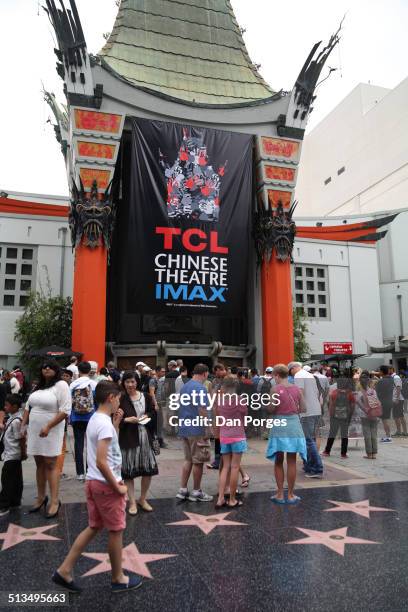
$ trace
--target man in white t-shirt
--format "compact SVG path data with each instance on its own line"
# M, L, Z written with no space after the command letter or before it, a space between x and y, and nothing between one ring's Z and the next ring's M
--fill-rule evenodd
M87 459L88 469L86 479L86 493L88 516L88 525L77 538L67 556L52 577L53 582L69 591L78 593L82 590L73 580L72 572L75 564L87 546L102 529L107 529L109 533L108 544L108 551L111 564L112 577L111 588L112 592L126 592L142 585L141 576L126 576L122 570L123 532L126 526L125 510L127 489L121 477L121 466L122 460L117 431L124 412L119 409L121 391L115 383L108 381L102 381L96 387L95 398L98 408L89 421L87 432Z
M390 368L390 372L394 382L392 401L392 414L396 428L396 432L390 437L407 437L407 426L404 414L404 400L407 399L403 396L402 389L402 380L400 376L396 374L393 368Z
M68 365L66 369L70 370L72 373L72 381L76 380L79 376L79 373L77 365L78 365L78 360L76 356L72 356L70 360L70 365Z
M302 426L306 441L308 459L304 464L305 476L311 478L321 478L323 474L323 464L315 442L316 431L321 414L321 407L319 395L319 390L314 376L309 372L303 369L301 362L292 362L288 364L289 374L294 376L294 383L302 390L307 412L300 414Z

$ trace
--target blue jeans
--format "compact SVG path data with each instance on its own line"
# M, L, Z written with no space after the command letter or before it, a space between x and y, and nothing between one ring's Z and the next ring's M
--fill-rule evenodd
M320 414L315 416L307 416L300 418L306 441L307 455L307 461L304 461L304 468L306 473L313 474L323 474L323 464L315 442L315 432L320 418Z

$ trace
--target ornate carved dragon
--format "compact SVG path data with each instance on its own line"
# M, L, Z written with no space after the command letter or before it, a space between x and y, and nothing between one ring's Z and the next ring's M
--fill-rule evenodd
M102 197L98 193L97 181L94 181L90 193L86 195L81 179L79 188L73 183L70 211L69 216L69 223L71 234L71 238L73 249L83 241L84 245L92 249L102 245L106 247L109 253L110 248L115 219L115 210L109 185Z
M284 210L281 202L279 202L277 210L273 212L270 208L266 210L262 207L255 212L253 223L253 237L257 254L257 263L259 267L265 261L270 262L274 253L277 259L284 262L289 258L292 263L292 254L296 230L296 225L292 218L297 203L296 200L288 211Z

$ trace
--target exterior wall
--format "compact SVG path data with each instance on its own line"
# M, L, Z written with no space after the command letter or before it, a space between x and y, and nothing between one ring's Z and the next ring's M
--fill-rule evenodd
M298 239L295 243L294 256L295 264L323 265L328 267L328 273L330 300L330 320L309 320L309 330L308 339L312 354L323 354L323 342L353 342L354 353L365 354L367 350L366 341L373 345L382 342L381 316L376 249L372 246L348 245L344 243Z
M60 292L62 244L63 235L60 228L67 229L64 257L65 270L63 285L63 296L72 296L73 270L73 256L70 243L67 220L63 218L40 217L0 214L0 244L33 246L37 248L37 258L35 275L36 281L35 290L47 289L47 278L49 280L52 293L57 296ZM14 340L15 322L22 313L22 309L6 310L0 308L0 365L10 367L15 366L14 357L18 350L18 345ZM4 357L8 356L7 363Z
M402 208L408 200L408 110L406 102L408 98L408 78L392 90L361 83L305 138L295 197L300 201L302 213L324 216L374 212ZM338 176L338 170L343 167L345 171ZM330 177L332 181L325 186L325 180Z

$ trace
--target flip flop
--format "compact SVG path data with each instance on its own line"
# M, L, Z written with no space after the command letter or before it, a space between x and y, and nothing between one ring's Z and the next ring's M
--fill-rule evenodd
M280 505L284 505L286 504L286 500L283 498L284 499L280 499L274 496L273 496L270 498L273 503Z
M239 507L243 505L243 502L239 500L236 500L235 504L226 503L226 506L229 508L233 509Z
M218 509L216 510L226 507L228 505L226 501L225 501L221 504L216 503L215 505L215 509Z
M249 481L250 483L251 478L249 475L242 480L240 487L245 488L249 486Z
M286 504L290 505L294 505L301 501L301 497L297 496L295 496L291 499L287 499Z

